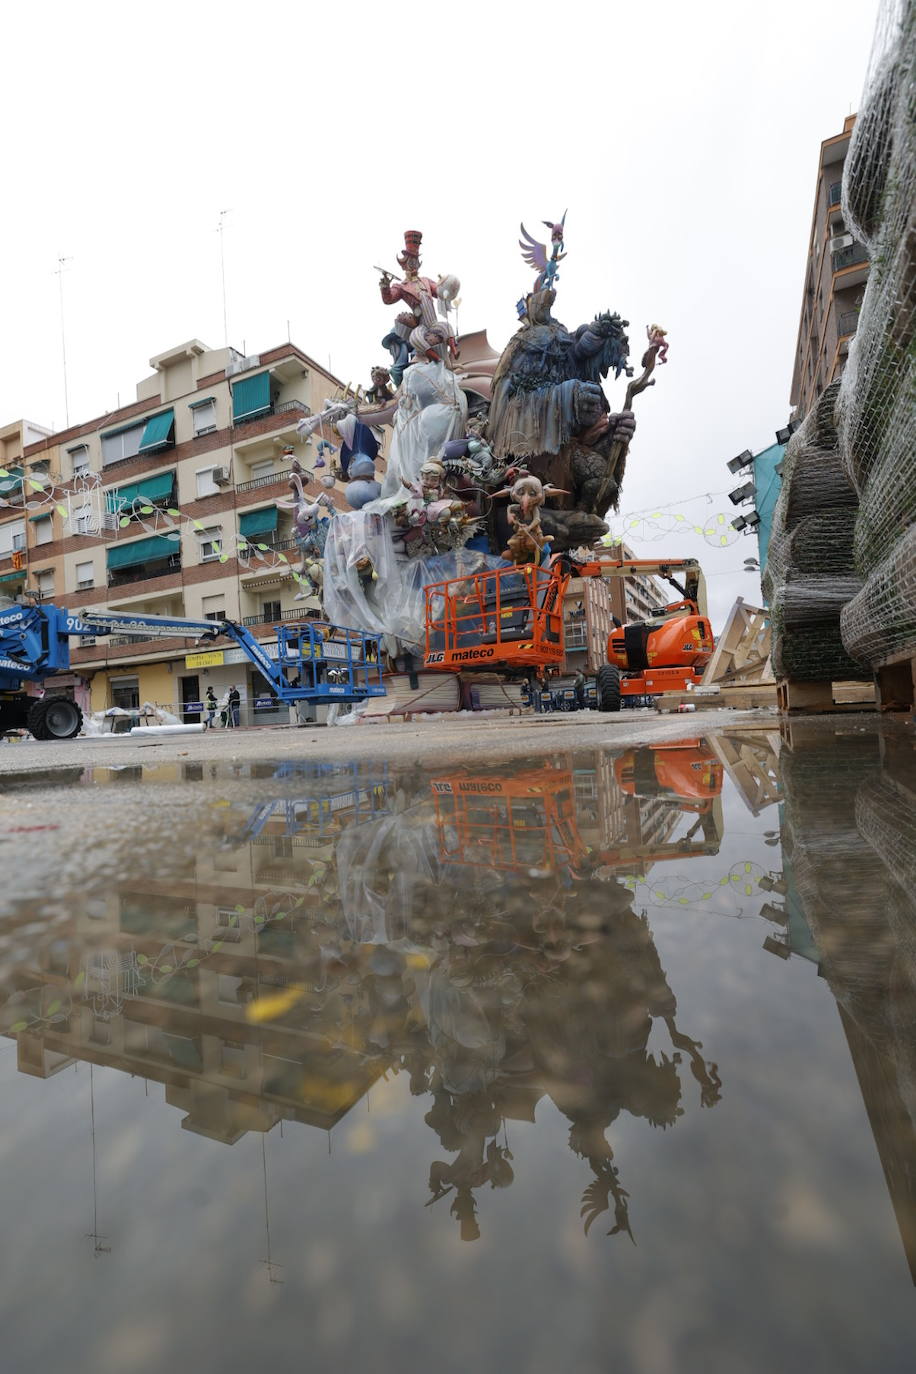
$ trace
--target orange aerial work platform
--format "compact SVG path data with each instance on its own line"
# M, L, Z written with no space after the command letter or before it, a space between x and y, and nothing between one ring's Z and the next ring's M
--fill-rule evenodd
M569 581L569 573L560 569L527 565L495 569L426 586L426 666L449 670L472 667L538 668L563 661L563 596Z
M596 578L625 577L637 572L662 575L680 592L680 599L663 607L652 620L614 628L607 639L605 663L598 669L596 681L600 710L620 710L621 698L660 694L698 684L714 647L709 620L699 609L701 574L696 560L614 560L597 557L583 562L561 553L546 566L509 566L427 585L425 667L455 672L470 668L534 675L538 670L561 664L564 659L563 602L571 577ZM683 574L683 585L674 580L674 571Z
M515 775L470 773L462 770L432 781L441 861L516 872L532 868L553 872L578 865L587 851L577 830L573 775L569 769L541 768Z

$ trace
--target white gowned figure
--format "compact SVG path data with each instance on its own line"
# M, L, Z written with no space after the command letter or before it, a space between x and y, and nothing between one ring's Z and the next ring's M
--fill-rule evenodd
M456 377L436 351L447 336L446 325L432 325L415 329L410 338L419 359L407 368L399 392L390 457L382 486L382 498L399 494L404 484L417 483L422 465L438 455L444 442L464 434L468 405Z

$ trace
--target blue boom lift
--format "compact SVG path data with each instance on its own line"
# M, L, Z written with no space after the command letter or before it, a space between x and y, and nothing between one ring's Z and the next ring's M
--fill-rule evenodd
M378 635L315 621L281 623L278 627L278 654L275 660L244 627L228 620L200 620L93 609L76 612L50 604L0 601L0 732L26 727L36 739L69 739L79 734L83 716L77 704L65 696L30 697L23 688L27 682L38 683L70 669L70 638L122 634L159 638L185 637L207 643L224 636L240 647L283 702L354 702L385 694Z

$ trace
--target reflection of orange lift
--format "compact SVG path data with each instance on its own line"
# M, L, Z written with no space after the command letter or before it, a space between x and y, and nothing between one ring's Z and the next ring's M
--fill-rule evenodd
M502 870L540 869L554 871L579 867L588 850L579 832L572 771L548 766L515 775L472 773L466 769L433 781L440 860ZM717 854L721 835L719 800L724 770L716 755L699 738L685 741L630 750L614 761L614 780L627 801L626 832L619 841L593 850L591 859L607 866L629 866L675 857ZM640 802L651 799L666 803L674 823L678 813L694 814L697 819L687 835L673 841L644 835Z
M719 801L725 770L714 752L702 739L694 738L671 743L639 747L620 755L614 762L615 779L622 792L630 798L631 812L625 841L602 855L609 866L624 866L656 862L669 858L699 857L718 853L721 837L721 809ZM696 815L696 821L686 834L673 841L644 836L640 800L668 802L679 812Z
M653 695L699 683L714 647L709 620L699 610L700 569L696 560L617 560L597 558L580 563L565 555L556 555L546 567L529 566L501 568L426 586L426 668L455 672L465 669L522 673L532 679L538 670L559 664L563 658L563 600L571 577L621 578L635 573L662 576L678 590L680 599L667 605L651 620L614 629L607 640L607 661L597 672L599 709L619 711L622 697ZM674 572L682 574L683 583L675 581Z
M547 767L518 774L491 775L461 771L432 782L436 810L440 858L445 862L472 864L501 871L531 868L554 871L577 866L586 852L576 824L574 785L571 770Z
M647 797L677 797L680 802L679 809L703 814L711 809L712 801L721 794L724 772L723 766L715 752L699 738L631 749L615 760L614 769L616 781L622 790L632 796Z

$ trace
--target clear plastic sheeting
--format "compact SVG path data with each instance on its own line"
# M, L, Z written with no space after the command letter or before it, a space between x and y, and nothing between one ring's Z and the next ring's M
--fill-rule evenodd
M861 499L854 535L855 562L866 585L843 613L843 637L849 651L874 666L916 651L916 589L913 582L913 527L916 520L916 178L916 119L912 101L916 82L916 4L911 0L886 0L881 7L868 80L845 164L842 203L845 226L867 247L871 266L838 402L840 445L845 468Z
M827 681L868 676L844 647L840 625L840 615L846 603L860 591L862 581L854 575L853 540L858 496L844 469L834 418L839 382L827 387L788 445L784 460L782 489L775 509L763 589L770 603L772 620L772 662L777 677L796 682Z
M382 515L359 511L337 515L331 524L324 555L324 614L330 623L357 627L387 636L407 651L422 652L425 642L425 587L433 583L507 566L504 560L479 551L464 549L424 559L403 560L396 557L390 522Z

